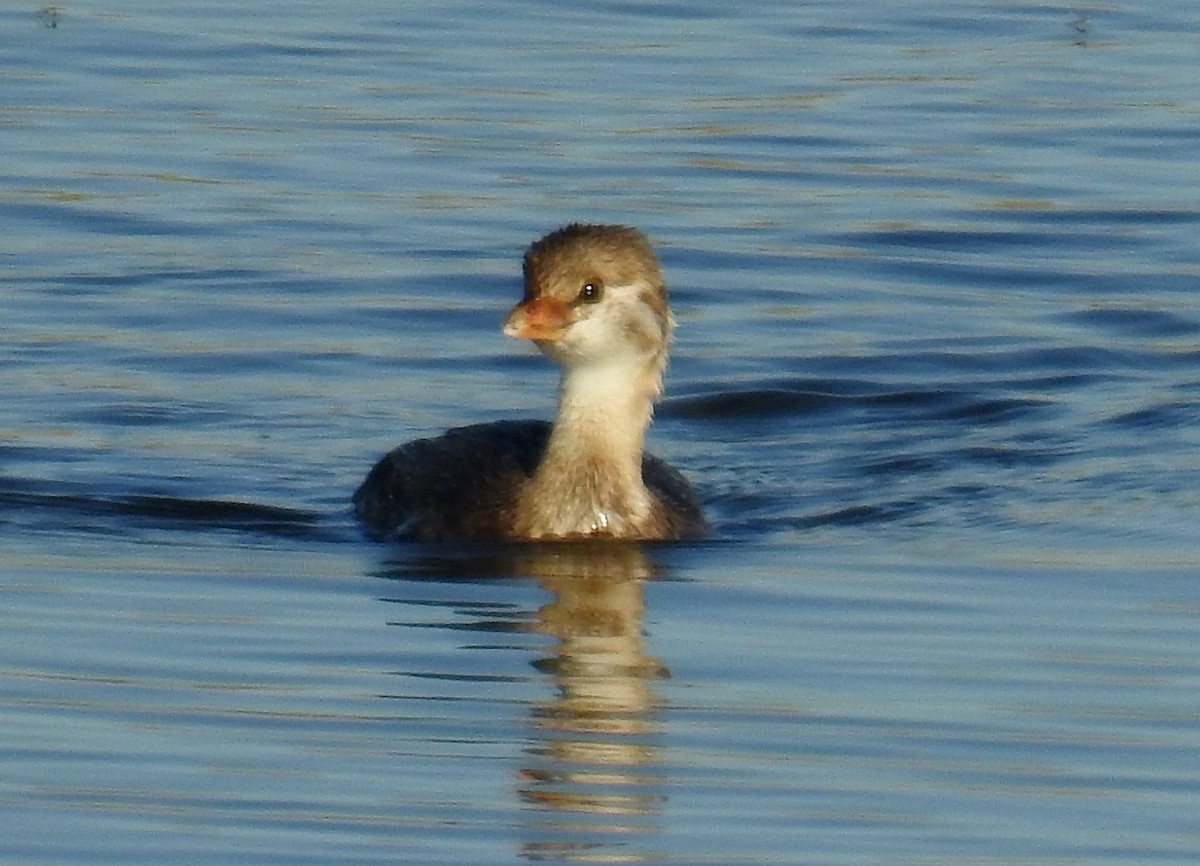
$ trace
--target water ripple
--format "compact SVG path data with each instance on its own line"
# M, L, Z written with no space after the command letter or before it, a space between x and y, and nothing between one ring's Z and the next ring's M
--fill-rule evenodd
M84 531L134 532L146 527L173 527L187 531L225 530L271 537L330 541L338 535L322 524L322 514L301 509L244 502L144 494L116 495L85 492L74 487L0 477L0 521L37 526L42 529L56 525Z

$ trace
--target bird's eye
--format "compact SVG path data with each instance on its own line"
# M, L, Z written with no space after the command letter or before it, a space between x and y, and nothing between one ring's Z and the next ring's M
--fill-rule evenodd
M592 281L584 284L581 289L577 297L577 302L590 304L599 302L603 295L603 289L601 283Z

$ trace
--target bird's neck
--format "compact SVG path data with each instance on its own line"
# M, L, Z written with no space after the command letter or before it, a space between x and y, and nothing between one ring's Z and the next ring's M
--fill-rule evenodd
M570 459L571 453L592 452L607 456L615 464L627 463L638 469L639 477L644 438L652 416L653 402L660 388L661 373L645 365L614 361L565 369L560 383L557 415L551 436L547 457Z
M656 359L650 363L618 359L564 368L559 390L558 411L541 463L527 490L527 512L532 515L536 535L628 534L649 517L651 498L643 482L641 469L645 435L652 416L654 400L661 388L662 364Z

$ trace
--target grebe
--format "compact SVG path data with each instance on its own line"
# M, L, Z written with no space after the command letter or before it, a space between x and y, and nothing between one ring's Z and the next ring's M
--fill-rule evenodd
M524 297L504 320L503 333L532 341L562 368L556 421L504 421L456 428L437 438L417 440L398 447L380 460L354 495L355 513L372 536L432 541L510 541L612 539L650 540L698 537L708 528L694 489L679 472L642 450L655 399L660 395L673 323L660 266L643 233L626 226L570 224L534 242L523 257Z

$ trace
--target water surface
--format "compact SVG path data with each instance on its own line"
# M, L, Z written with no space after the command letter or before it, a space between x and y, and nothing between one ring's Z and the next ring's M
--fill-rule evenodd
M166 3L128 1L0 12L3 34L0 289L0 726L0 859L44 864L514 862L1193 864L1200 855L1199 571L1200 319L1196 304L1198 14L1153 4L760 4L746 11L719 4L476 5ZM374 459L397 442L463 423L551 413L555 371L497 328L518 293L519 254L534 237L573 219L635 223L660 249L680 327L651 443L701 488L716 532L696 545L512 548L373 546L353 526L347 499Z

